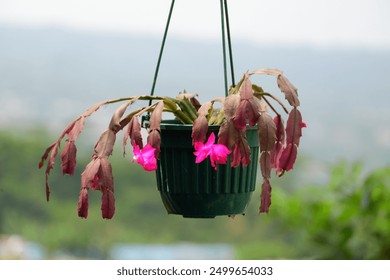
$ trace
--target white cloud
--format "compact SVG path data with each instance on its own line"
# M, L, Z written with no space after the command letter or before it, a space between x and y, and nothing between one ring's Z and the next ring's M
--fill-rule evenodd
M390 33L386 30L390 24L390 18L387 13L390 9L390 2L386 0L313 0L229 0L229 5L232 33L234 37L261 43L274 43L302 45L308 44L323 47L353 47L390 48ZM62 26L75 29L112 32L133 32L158 35L162 35L171 0L144 0L140 1L128 0L34 0L0 0L0 23L8 23L20 25L27 25ZM215 0L177 0L169 34L195 38L220 38L220 24L219 1Z

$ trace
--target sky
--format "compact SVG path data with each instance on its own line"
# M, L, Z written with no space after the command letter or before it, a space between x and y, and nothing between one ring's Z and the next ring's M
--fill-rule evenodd
M233 0L228 0L230 18L231 32L233 39L248 41L258 44L300 46L308 46L320 48L339 48L390 49L390 16L390 1L385 0ZM111 33L138 34L162 36L171 0L32 0L0 0L0 25L7 25L23 27L51 27L69 29L73 30ZM220 0L176 0L169 35L199 40L216 40L220 38Z

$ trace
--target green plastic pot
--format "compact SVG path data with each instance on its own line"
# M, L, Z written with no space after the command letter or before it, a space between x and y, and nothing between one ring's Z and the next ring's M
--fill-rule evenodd
M163 121L161 124L161 152L156 173L158 190L159 190L164 206L169 214L178 214L184 217L199 218L214 218L214 216L243 214L246 209L256 185L256 179L258 162L259 146L257 129L248 127L246 136L251 150L251 164L245 167L231 167L229 157L227 164L219 164L217 170L212 167L209 158L199 164L195 164L195 158L191 135L192 131L192 125L186 125L180 124L175 121ZM217 137L219 126L209 126L209 133L214 132Z

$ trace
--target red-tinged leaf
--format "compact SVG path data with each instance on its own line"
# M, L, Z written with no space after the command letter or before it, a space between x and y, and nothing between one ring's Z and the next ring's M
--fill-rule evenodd
M164 107L164 103L165 102L162 101L158 102L151 115L150 124L150 129L151 131L155 129L160 130L160 126L162 119L162 114Z
M102 194L102 206L101 204L102 217L105 219L112 219L113 215L114 217L115 209L115 200L113 192L110 190L105 190Z
M53 167L55 162L55 159L57 155L60 143L59 141L58 141L54 143L49 147L47 148L43 156L39 165L40 167L40 169L43 165L44 160L46 160L50 152L50 156L47 165L45 173L46 185L46 198L48 202L50 198L50 187L48 182L50 171Z
M297 154L297 146L294 144L289 143L285 148L282 153L279 161L278 174L279 176L283 174L283 171L288 171L292 169L296 160Z
M241 101L242 100L248 100L253 98L253 95L252 84L250 80L246 78L243 82L241 86L239 92Z
M99 182L99 183L101 190L106 189L108 189L112 191L114 190L114 179L112 173L112 168L111 164L108 159L109 158L102 158L100 161L100 167L98 172Z
M135 101L131 100L121 105L114 113L112 117L109 125L109 129L115 132L117 132L122 129L120 122L122 117L128 106L132 104Z
M192 143L199 142L203 143L206 139L207 137L208 125L208 121L206 116L208 115L210 110L212 107L212 103L210 102L206 102L199 108L197 113L198 115L197 119L195 119L192 130Z
M280 89L285 95L285 97L291 106L296 107L298 107L300 104L298 97L298 94L297 89L284 75L280 74L277 78L277 82L278 86Z
M68 141L72 141L75 142L82 131L84 126L84 122L85 118L84 117L80 117L79 119L75 121L71 129L68 133Z
M236 110L233 118L235 126L239 129L244 130L246 129L247 120L249 121L249 125L252 126L256 125L260 116L259 112L260 106L257 100L253 96L252 84L249 79L245 79L242 85L241 85L239 93L240 97L240 102Z
M228 120L232 119L235 115L238 105L239 107L240 101L240 96L236 94L232 94L234 95L228 95L225 99L223 106L223 110L225 114L226 119Z
M218 136L218 144L222 144L229 148L228 149L232 150L233 145L234 145L238 142L240 135L242 131L241 131L236 128L231 120L227 120L226 122L221 125Z
M277 141L274 146L274 148L271 152L270 154L271 162L270 160L271 168L275 168L278 169L279 167L279 163L281 155L283 151L283 146L281 142Z
M192 143L199 142L203 143L206 140L207 136L208 126L208 122L205 116L201 115L199 115L197 119L194 122L192 130Z
M88 191L86 188L82 188L80 192L79 198L78 201L78 216L86 219L88 216L88 210L89 206L88 197Z
M285 132L283 120L281 117L281 115L277 115L273 120L274 123L276 127L276 141L274 147L271 152L271 167L274 168L278 169L279 167L279 162L282 151L285 144Z
M300 140L301 135L302 137L302 127L303 127L307 126L302 121L302 117L300 111L295 108L291 110L291 111L287 122L286 133L287 138L286 139L287 143L293 143L298 146L299 146Z
M235 144L233 147L233 151L231 155L231 167L238 167L240 165L241 161L241 152L239 147L238 144Z
M116 136L115 132L109 129L108 129L101 135L98 141L95 146L95 153L99 158L108 157L112 154L113 148L116 140Z
M243 103L246 101L241 101L236 111L236 113L234 117L233 118L234 125L237 129L245 131L246 130L247 118L247 111L246 104Z
M250 164L251 160L250 161L250 156L251 154L249 145L244 135L243 134L240 140L241 159L242 166L244 167Z
M234 126L233 122L228 120L221 126L219 131L218 138L218 144L222 144L226 146L230 150L232 151L231 158L231 166L236 168L241 162L243 166L247 166L250 162L250 149L246 137L245 131L239 130Z
M259 119L258 124L258 131L260 146L260 150L261 152L266 151L270 151L274 148L276 137L276 127L272 119L267 113L263 111Z
M277 115L273 120L276 127L276 141L280 142L283 146L285 142L285 132L283 120L281 116L282 115Z
M239 105L233 118L235 126L239 129L241 130L245 130L246 128L247 120L249 121L249 125L251 126L255 126L260 116L259 109L259 104L253 97L252 99L246 100L241 100L240 104Z
M102 191L102 204L101 209L103 218L107 219L111 219L113 217L115 210L115 201L113 193L114 191L114 181L112 173L112 167L110 163L107 158L102 158L100 168L98 173L99 179L100 190Z
M260 165L263 178L270 178L271 176L271 170L270 153L268 152L262 152L260 158Z
M126 133L124 133L123 144L123 155L125 155L125 147L127 143L128 138L130 137L130 139L131 143L135 143L141 150L143 147L143 145L141 131L141 126L139 120L137 116L133 116L129 122Z
M243 167L244 167L250 164L251 160L250 159L250 149L247 141L243 136L233 147L233 151L231 161L231 165L232 167L236 167L240 165L240 163L241 163Z
M149 143L152 147L156 149L154 155L157 160L159 157L161 140L160 131L156 129L153 129L149 134L147 139L147 143Z
M268 179L266 178L264 178L262 186L262 189L260 197L261 202L260 205L259 209L259 213L268 213L271 205L271 192L272 190L271 185Z
M77 149L74 143L74 141L68 141L61 154L62 166L62 170L63 174L68 174L72 176L74 175L75 168L76 164L76 159Z
M94 158L85 168L81 175L81 187L86 189L90 188L95 189L99 189L99 181L98 174L100 167L101 159L99 158Z

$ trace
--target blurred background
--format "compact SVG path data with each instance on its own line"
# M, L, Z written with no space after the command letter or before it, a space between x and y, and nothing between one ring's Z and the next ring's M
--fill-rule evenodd
M113 220L102 220L100 212L100 193L90 193L90 213L87 221L77 217L77 202L80 185L80 174L89 160L98 137L108 124L115 107L103 107L90 119L78 141L78 163L75 177L62 176L59 161L49 177L52 190L51 202L46 203L44 170L38 170L38 162L46 147L55 140L67 124L92 104L102 100L149 93L170 3L166 0L123 1L0 0L0 259L390 259L390 82L390 33L389 2L385 0L325 1L252 0L228 1L236 80L246 71L261 68L279 68L298 87L303 117L308 127L304 129L298 162L293 171L280 178L273 176L272 206L269 215L258 215L260 181L245 215L234 218L189 219L167 214L160 200L154 173L146 173L130 162L131 154L124 158L119 144L111 159L114 171L117 210ZM219 0L177 0L157 83L155 94L176 96L181 90L198 93L201 101L224 95ZM274 79L261 76L255 82L281 98Z

